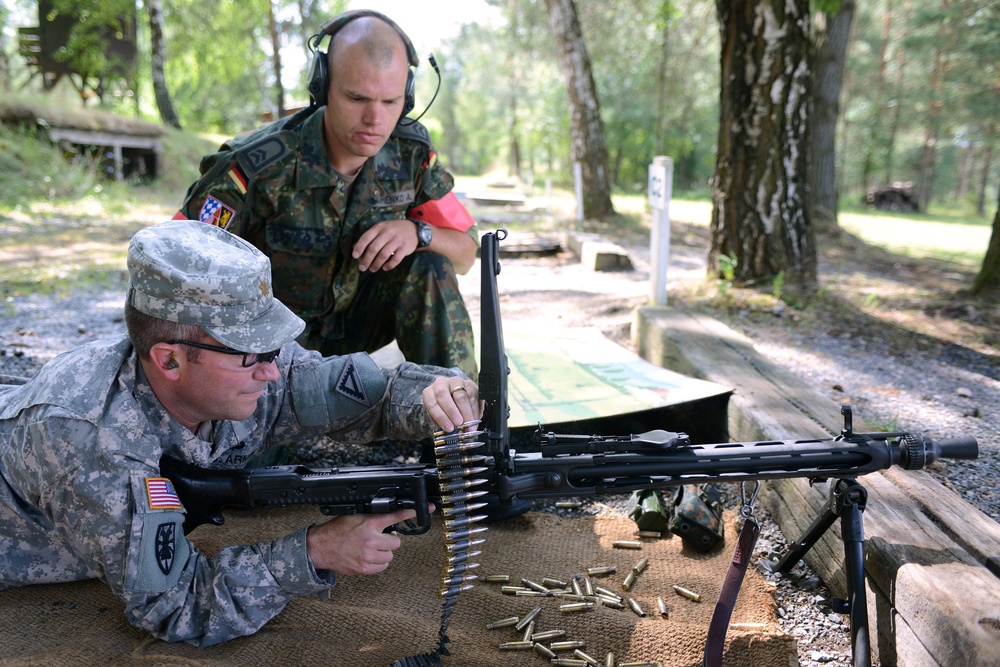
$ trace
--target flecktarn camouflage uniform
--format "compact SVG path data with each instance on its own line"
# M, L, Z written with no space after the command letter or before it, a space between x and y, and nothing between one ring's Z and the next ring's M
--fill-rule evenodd
M299 342L326 355L375 350L395 339L406 359L417 363L459 368L470 377L476 378L473 330L450 260L427 250L413 253L391 272L361 272L350 251L363 232L382 220L405 219L410 208L445 196L453 187L453 179L437 160L426 131L420 124L400 125L378 155L368 160L349 188L329 163L323 142L323 107L305 110L224 145L221 151L202 159L201 178L190 187L180 212L187 217L219 226L250 241L271 258L276 296L307 322ZM466 232L478 243L478 230L475 225Z
M205 467L238 468L266 448L303 435L332 431L347 441L366 442L383 437L426 438L435 428L422 403L421 390L444 370L405 364L392 371L379 369L365 353L327 359L290 341L301 329L301 323L270 295L268 260L242 240L197 222L170 222L139 231L130 248L130 303L150 315L184 323L206 322L205 330L239 349L282 349L276 362L280 378L267 384L254 412L247 420L210 422L193 434L171 417L154 394L128 338L98 341L56 357L26 384L0 386L0 590L23 585L101 578L124 603L127 620L160 638L206 646L253 633L281 611L293 596L328 596L336 576L331 572L314 570L307 555L306 528L276 540L226 547L216 558L208 558L183 536L184 510L169 481L159 474L159 461L164 454ZM232 253L224 244L245 246Z

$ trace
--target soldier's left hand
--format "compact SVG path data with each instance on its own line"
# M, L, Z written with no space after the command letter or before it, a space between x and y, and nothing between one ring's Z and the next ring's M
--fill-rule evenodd
M403 259L415 251L418 243L416 225L408 220L390 220L377 223L371 228L363 233L355 245L352 252L353 257L359 260L359 270L366 271L391 270L400 264Z
M484 409L478 395L478 386L472 380L456 377L437 377L434 382L423 390L422 398L430 416L442 431L449 432L455 430L463 423L480 419Z

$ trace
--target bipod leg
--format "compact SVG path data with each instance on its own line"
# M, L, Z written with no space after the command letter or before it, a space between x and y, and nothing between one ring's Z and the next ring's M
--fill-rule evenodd
M809 550L835 522L839 514L838 505L835 499L835 484L831 484L828 502L823 511L795 542L791 543L785 556L776 562L764 560L761 564L771 572L789 573Z
M840 507L841 532L844 545L848 598L845 603L839 600L837 611L842 613L846 611L849 615L851 629L852 667L871 667L869 625L866 595L863 552L864 544L863 514L867 501L867 490L853 479L845 479L836 482L837 500Z
M841 534L844 545L848 600L835 600L835 611L848 614L851 628L852 667L871 667L870 644L863 557L864 535L862 514L867 502L867 491L854 478L834 480L830 485L828 501L822 512L798 540L790 545L788 553L777 562L763 561L762 565L770 571L787 574L834 523L838 517L841 521Z

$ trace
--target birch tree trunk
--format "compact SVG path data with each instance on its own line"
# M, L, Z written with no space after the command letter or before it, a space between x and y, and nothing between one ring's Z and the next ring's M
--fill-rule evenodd
M712 181L713 211L711 226L711 247L708 258L710 275L720 276L720 256L736 258L735 278L746 283L772 279L783 272L786 288L803 294L815 291L817 258L813 231L805 201L807 182L807 131L811 74L808 56L809 0L716 0L721 33L721 83L720 124L716 166Z
M146 8L149 19L151 45L151 78L156 103L162 122L166 125L178 129L182 129L181 125L171 100L164 73L165 53L165 46L163 34L163 13L161 0L146 0Z
M573 161L581 164L583 191L583 212L585 218L601 218L614 214L611 198L609 161L603 125L600 114L600 106L589 57L585 45L574 0L546 0L551 30L557 46L568 93L571 124L571 156Z

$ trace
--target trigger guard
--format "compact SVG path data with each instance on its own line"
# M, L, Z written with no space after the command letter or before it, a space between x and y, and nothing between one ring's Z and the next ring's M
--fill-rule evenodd
M388 528L387 530L392 530L404 535L420 535L426 533L429 529L431 525L426 525L426 526L415 523L412 519L407 519Z

